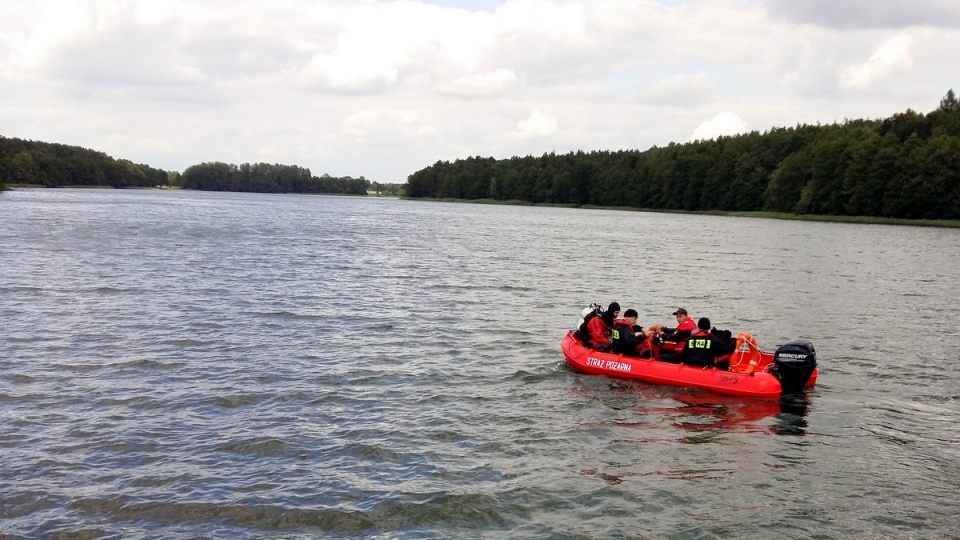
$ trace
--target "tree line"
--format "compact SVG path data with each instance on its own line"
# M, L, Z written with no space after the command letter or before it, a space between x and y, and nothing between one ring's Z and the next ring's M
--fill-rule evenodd
M911 219L960 219L960 104L951 89L933 112L922 114L911 110L878 120L852 120L826 125L806 125L691 142L646 150L580 152L501 159L473 157L452 162L441 161L409 175L406 196L416 198L489 199L500 201L695 211L762 211L841 216L866 216Z
M166 184L168 179L167 172L123 159L115 159L102 152L68 145L10 138L0 136L0 184L30 184L50 187L71 186L109 186L117 188L140 187L151 187Z
M365 195L372 184L362 176L358 178L346 177L335 178L327 174L318 177L312 176L309 169L297 166L261 163L236 165L217 162L189 166L179 177L179 186L185 189L216 191L229 191L271 193L315 193Z
M197 190L279 193L316 193L365 195L373 184L362 176L358 178L347 177L337 178L325 174L319 177L312 176L309 169L297 166L261 163L236 165L221 163L203 163L189 167L181 174L174 171L170 172L122 159L115 159L104 153L75 146L11 138L0 136L0 192L9 184L40 185L47 187L88 186L123 188L141 188L166 186ZM397 191L397 184L376 184L376 191Z

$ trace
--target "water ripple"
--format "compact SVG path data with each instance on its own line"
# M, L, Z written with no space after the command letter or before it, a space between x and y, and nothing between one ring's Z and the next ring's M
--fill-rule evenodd
M8 225L0 234L0 317L6 328L0 347L1 538L30 538L505 538L770 538L957 537L955 483L960 474L960 365L952 361L960 344L953 328L960 239L955 231L565 209L478 206L334 197L108 190L24 190L0 195ZM799 336L815 341L822 368L817 388L775 401L725 398L711 393L577 374L564 363L557 344L587 303L615 301L640 311L643 324L666 323L679 304L727 329L751 331L768 348ZM631 242L609 242L612 230L641 230Z

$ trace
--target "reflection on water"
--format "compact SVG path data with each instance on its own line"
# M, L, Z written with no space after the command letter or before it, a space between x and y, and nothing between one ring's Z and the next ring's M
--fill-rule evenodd
M682 434L680 441L693 444L711 442L729 432L752 433L799 436L806 435L808 409L810 402L810 390L786 394L779 401L727 396L696 388L664 387L641 382L613 380L606 388L597 390L595 396L609 408L616 411L628 411L632 413L630 419L621 419L614 422L617 426L639 429L667 424L681 432L697 432ZM623 395L629 396L633 403L627 403ZM765 421L774 418L774 422Z
M810 404L810 390L804 390L799 392L787 393L781 396L778 404L781 412L777 415L776 433L780 435L806 435L808 425L807 416Z

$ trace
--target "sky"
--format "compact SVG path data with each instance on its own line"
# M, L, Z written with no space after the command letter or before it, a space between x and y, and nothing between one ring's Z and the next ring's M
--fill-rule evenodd
M924 113L934 110L950 88L960 91L960 3L955 0L489 0L481 1L365 0L0 0L0 136L81 146L174 172L202 162L275 163L308 167L314 175L361 177L383 183L403 183L409 175L438 161L480 156L499 159L556 152L637 150L752 131L861 118L885 118L910 109Z

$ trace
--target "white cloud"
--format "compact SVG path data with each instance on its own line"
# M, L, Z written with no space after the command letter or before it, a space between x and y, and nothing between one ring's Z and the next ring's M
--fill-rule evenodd
M414 2L400 2L388 3L365 2L356 4L344 3L337 10L315 9L312 16L319 23L331 25L338 35L332 45L324 44L300 72L306 83L337 90L376 92L399 84L402 77L417 77L424 74L429 78L444 77L457 79L476 72L482 52L496 33L490 26L491 18L486 12L473 14L459 10L443 9ZM468 83L445 80L439 82L451 87Z
M714 139L719 136L740 134L747 132L747 126L743 119L738 115L730 111L724 111L698 126L688 140L689 141Z
M401 110L371 111L365 110L350 115L343 121L343 133L353 137L368 137L374 135L427 136L436 132L433 128L423 123L419 113L413 110Z
M704 102L714 92L714 84L703 72L695 75L677 75L657 81L645 89L642 93L643 99L649 103L665 105L685 106L696 105Z
M469 96L477 96L497 94L507 89L516 82L517 76L512 70L500 68L493 71L463 76L447 83L441 83L437 85L438 91L449 94Z
M871 86L877 79L885 77L899 68L909 67L912 63L909 50L914 40L907 34L901 33L890 38L880 45L866 62L845 67L840 70L838 76L838 83L841 88L849 90L862 90Z
M24 2L16 2L9 4L5 2L0 7L0 49L0 72L11 75L15 72L29 71L43 64L58 43L81 36L90 29L92 22L92 14L79 2L45 3L37 5Z
M533 138L544 137L555 134L559 131L559 124L556 118L549 114L543 113L539 110L534 110L528 118L517 123L517 130L510 133L511 136L519 138Z
M147 25L163 25L170 21L173 13L173 6L174 2L171 0L136 0L132 2L135 20L139 23Z
M409 41L404 40L396 25L391 24L379 13L370 13L371 17L365 23L356 20L360 12L344 13L346 27L339 31L335 47L331 50L317 51L300 73L308 81L335 89L356 91L379 90L396 82L401 69L408 60Z
M585 39L585 14L588 8L586 4L578 2L556 2L544 0L516 0L503 3L496 11L495 16L502 32L506 34L514 34L533 35L568 40L581 41Z

